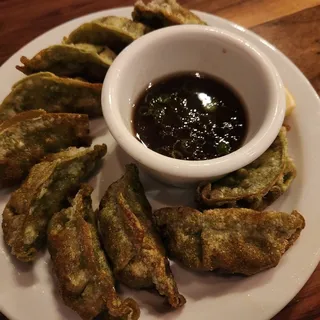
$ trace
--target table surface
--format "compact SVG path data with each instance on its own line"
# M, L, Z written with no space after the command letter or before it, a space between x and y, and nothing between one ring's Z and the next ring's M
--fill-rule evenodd
M189 0L179 0L184 6L214 14L238 23L245 27L249 28L269 41L290 58L302 71L320 95L320 0ZM0 65L21 47L42 33L60 24L76 17L97 11L116 7L132 5L134 0L76 0L45 1L41 0L0 0ZM320 264L300 293L272 320L313 320L320 319ZM0 314L0 320L8 320L4 316Z

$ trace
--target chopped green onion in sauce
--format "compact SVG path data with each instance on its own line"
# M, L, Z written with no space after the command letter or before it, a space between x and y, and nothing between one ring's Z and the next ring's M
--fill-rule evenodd
M134 106L133 118L132 122L135 135L140 142L154 151L173 158L184 160L206 160L224 156L240 148L246 136L248 125L246 110L243 102L233 89L221 81L211 76L196 72L194 73L183 73L172 75L150 85L140 96Z

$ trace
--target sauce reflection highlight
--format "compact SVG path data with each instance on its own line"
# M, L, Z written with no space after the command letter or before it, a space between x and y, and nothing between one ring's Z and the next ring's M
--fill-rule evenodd
M241 99L229 86L217 79L205 74L188 72L169 76L148 86L138 99L134 107L132 124L136 138L147 147L166 156L186 160L204 160L216 158L230 153L240 148L245 138L248 127L246 109Z

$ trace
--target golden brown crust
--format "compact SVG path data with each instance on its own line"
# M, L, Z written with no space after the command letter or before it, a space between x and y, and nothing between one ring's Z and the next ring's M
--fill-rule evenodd
M296 241L305 225L305 220L296 210L289 214L281 212L261 212L248 209L235 208L225 209L215 209L202 212L186 207L178 207L174 208L165 208L155 211L153 215L155 225L158 229L171 256L177 259L189 268L205 271L221 270L225 273L238 273L246 275L251 275L276 266L287 249Z
M138 319L140 313L138 305L131 299L121 300L118 296L115 289L113 275L102 250L98 236L95 221L95 216L92 207L91 198L92 188L88 185L83 185L73 200L71 207L63 210L55 214L50 222L48 229L48 245L53 263L53 268L59 284L60 289L60 293L66 305L74 310L85 320L90 320L103 313L105 313L117 319Z
M175 281L171 272L164 248L158 235L154 229L151 222L151 207L144 193L143 187L140 181L137 168L133 165L127 165L125 175L109 187L100 204L100 211L98 215L99 231L100 229L105 250L112 264L114 273L116 278L123 283L132 288L143 289L154 288L162 295L166 297L170 305L175 308L181 307L185 302L184 297L179 294Z
M108 69L117 55L107 47L96 46L89 44L84 44L68 44L54 45L42 50L33 57L30 60L23 55L20 60L23 66L16 66L16 69L27 75L44 71L48 71L53 73L58 76L73 77L80 77L92 82L102 82Z
M51 114L47 113L42 110L34 110L21 113L10 119L4 122L0 126L0 186L5 187L14 185L25 178L32 166L40 161L46 154L59 151L70 146L85 146L91 143L89 136L89 121L87 115L71 114L62 113L58 114Z
M28 262L34 260L39 249L43 248L46 242L46 235L47 225L52 215L62 209L67 198L79 185L83 178L84 180L94 168L97 163L106 153L106 145L98 145L90 148L70 148L53 156L49 157L32 168L28 176L19 189L12 193L11 197L4 210L3 215L2 227L5 241L11 249L12 254L16 256L19 260Z
M149 1L146 5L142 0L138 0L134 6L134 10L132 14L133 20L140 22L149 26L154 29L160 28L173 25L188 24L198 24L205 25L207 24L197 16L187 9L183 7L174 0L157 0Z
M86 114L91 117L102 116L101 103L101 93L102 85L99 83L91 83L75 79L58 77L49 72L40 72L28 76L15 83L9 95L5 98L0 106L0 122L11 118L17 114L26 111L38 109L42 109L48 112L58 113L58 112Z
M64 43L68 44L73 43L86 43L106 46L118 53L119 52L132 42L150 31L150 28L138 22L135 22L125 17L111 16L106 16L83 24L73 31L71 33L68 37L64 39Z
M238 170L215 182L210 183L204 182L197 187L196 200L200 208L239 207L250 208L256 210L263 210L281 196L290 186L296 175L296 170L292 160L288 157L287 146L286 130L283 126L276 139L266 152L252 163L243 168Z

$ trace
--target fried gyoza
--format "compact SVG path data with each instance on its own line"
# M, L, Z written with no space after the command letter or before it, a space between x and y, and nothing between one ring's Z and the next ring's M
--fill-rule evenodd
M30 110L38 109L42 109L48 112L61 112L80 113L87 114L91 117L102 116L101 103L101 94L102 84L94 84L74 79L58 77L51 73L47 72L41 72L25 77L14 85L10 94L5 98L0 106L0 122L8 119L12 117L17 113Z
M64 209L58 213L54 214L49 224L48 231L48 247L53 263L53 269L58 280L61 295L66 305L73 309L85 320L90 320L103 313L108 314L118 319L138 319L140 311L138 306L133 299L128 299L121 301L115 290L112 272L107 262L99 241L91 199L92 187L84 184L73 200L71 207Z
M41 51L30 60L23 56L20 60L23 66L17 66L16 68L27 75L43 71L48 71L53 73L58 76L80 77L91 82L102 82L108 69L115 57L115 53L106 47L96 46L89 44L69 44L71 45L62 44L60 45L53 45Z
M142 0L138 0L134 6L134 10L132 14L133 20L140 22L151 27L155 29L173 25L188 24L198 24L205 25L207 24L203 21L196 15L176 2L176 0L154 0L146 4Z
M195 270L210 271L218 269L226 273L233 273L251 275L276 266L285 252L296 241L305 225L304 219L296 210L289 214L281 212L261 212L248 209L237 208L208 210L203 213L189 207L177 207L175 208L165 208L155 211L153 215L154 221L168 249L170 256L176 258L187 267Z
M266 152L251 164L230 174L224 178L215 182L209 183L201 183L198 188L196 197L200 207L206 208L227 207L237 207L250 208L256 210L263 210L277 199L288 189L296 175L296 169L292 161L288 156L287 147L286 129L283 127L276 139Z
M146 288L154 288L158 291L160 295L165 296L170 305L175 308L182 306L185 302L184 297L179 294L176 284L170 269L169 263L160 239L153 227L151 221L151 215L152 209L145 195L143 187L139 179L139 175L137 167L132 164L127 166L124 176L109 187L100 204L100 211L98 215L98 223L104 245L105 250L112 264L114 273L116 278L123 283L132 288L141 289Z
M19 189L12 193L11 197L4 210L2 226L4 235L5 242L11 247L12 254L22 261L30 261L34 260L39 249L43 248L46 242L46 237L47 225L53 214L61 210L67 197L72 193L94 168L97 163L106 153L107 146L103 145L98 145L88 148L78 148L72 147L59 153L49 155L40 163L35 165L31 170L28 176Z
M124 17L108 16L106 17L100 18L81 25L70 34L69 37L64 39L64 42L68 44L73 43L88 43L96 45L103 45L108 47L116 52L119 52L133 41L150 31L150 29L141 23L136 22Z
M21 113L10 119L1 123L0 128L0 186L11 186L21 181L26 176L33 165L37 163L48 153L57 152L70 146L81 146L90 144L89 134L89 123L87 115L71 114L62 113L60 114L51 114L41 110L34 110Z

